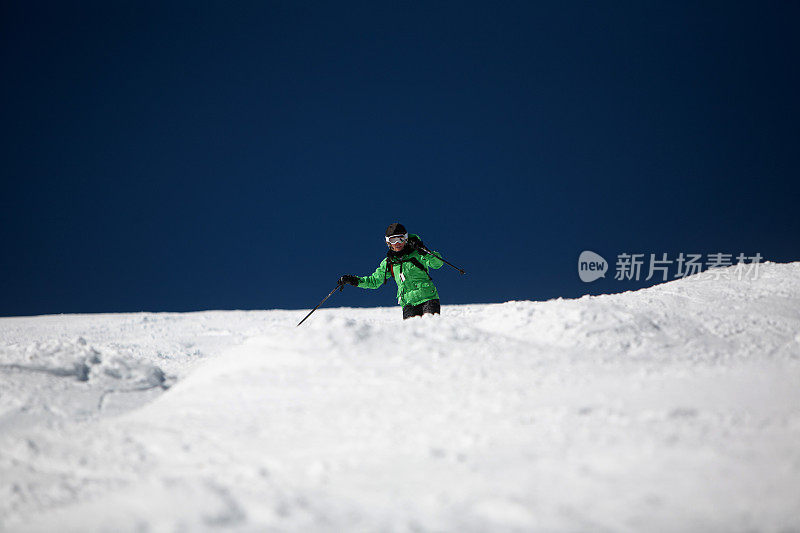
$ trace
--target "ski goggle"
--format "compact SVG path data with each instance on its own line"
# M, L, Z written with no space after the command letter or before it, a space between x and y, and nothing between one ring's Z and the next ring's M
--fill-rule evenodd
M393 244L404 243L408 240L408 233L406 233L402 235L396 235L390 236L385 238L387 245Z

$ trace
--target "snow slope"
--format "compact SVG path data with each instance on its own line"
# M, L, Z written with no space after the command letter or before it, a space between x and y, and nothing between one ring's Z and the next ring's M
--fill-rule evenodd
M176 314L74 315L0 319L0 530L15 531L800 531L800 263L763 265L758 280L715 279L706 274L634 292L577 299L443 307L443 316L400 321L400 309L322 309L296 329L305 311L215 312Z

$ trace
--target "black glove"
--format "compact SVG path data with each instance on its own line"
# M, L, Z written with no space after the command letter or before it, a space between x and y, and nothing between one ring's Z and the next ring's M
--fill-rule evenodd
M408 245L413 249L417 251L421 255L426 255L429 253L425 247L423 242L419 238L415 236L408 239Z
M359 282L359 277L352 275L348 274L340 277L338 281L339 285L349 284L355 286L357 286Z

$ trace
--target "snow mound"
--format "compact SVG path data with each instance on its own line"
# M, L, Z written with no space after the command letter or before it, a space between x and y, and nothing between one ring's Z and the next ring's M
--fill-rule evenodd
M298 329L294 327L305 311L223 312L160 316L93 317L89 343L86 318L62 319L60 334L31 336L49 317L0 321L3 398L27 398L0 423L0 526L17 531L81 530L86 531L261 531L800 531L800 276L800 263L763 265L759 279L728 279L717 271L633 292L577 299L443 307L443 316L400 320L399 309L321 309ZM104 398L87 418L46 398L69 400L93 391ZM34 404L55 412L57 424L13 424ZM115 381L136 388L125 408L110 409L109 389ZM40 376L49 381L15 389L8 376ZM155 370L163 364L179 373L174 384Z
M152 364L138 360L128 353L111 349L99 349L91 345L81 336L73 340L37 341L25 345L4 347L0 352L0 368L7 370L17 370L23 372L36 372L59 377L70 377L83 382L124 382L127 387L141 388L166 387L167 378L160 368Z

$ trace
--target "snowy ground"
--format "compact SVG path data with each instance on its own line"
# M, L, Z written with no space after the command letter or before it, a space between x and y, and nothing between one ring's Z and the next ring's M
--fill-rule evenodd
M0 529L7 531L668 531L800 531L800 263L763 265L758 280L686 279L631 293L578 299L443 307L443 316L401 321L399 308L320 310L298 329L294 327L304 311L212 312L181 314L76 315L0 319Z

